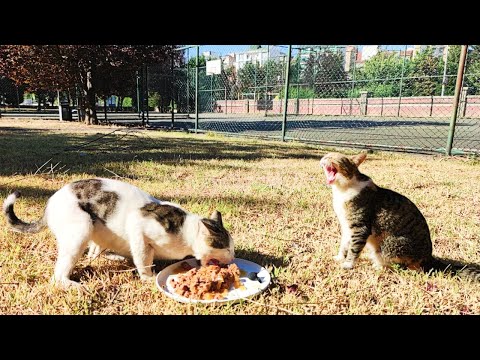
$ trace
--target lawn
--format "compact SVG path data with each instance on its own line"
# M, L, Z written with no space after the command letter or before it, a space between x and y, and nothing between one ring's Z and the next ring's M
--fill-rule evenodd
M0 314L480 314L480 285L443 274L425 274L407 270L374 270L367 258L363 255L354 271L343 271L333 259L339 244L339 226L331 205L331 193L319 164L321 156L332 149L297 143L286 143L226 137L210 134L194 134L100 126L88 126L78 123L25 119L0 119L0 197L2 201L12 190L20 190L23 195L15 205L17 216L30 222L39 218L50 195L69 182L97 176L117 178L139 187L160 199L176 202L189 211L207 216L215 209L221 211L225 225L235 239L236 255L263 265L272 273L272 285L258 296L236 304L218 305L186 305L167 298L151 283L140 281L131 263L106 259L103 255L91 262L84 256L77 264L72 277L84 283L89 293L80 294L74 289L66 291L52 287L50 282L56 257L55 239L48 229L36 234L13 233L0 216ZM371 152L361 169L380 186L388 187L409 197L422 211L430 227L435 256L480 264L480 159L472 157L446 157L442 155L418 155L387 152ZM157 272L172 262L160 262L156 264ZM354 154L353 149L333 149Z

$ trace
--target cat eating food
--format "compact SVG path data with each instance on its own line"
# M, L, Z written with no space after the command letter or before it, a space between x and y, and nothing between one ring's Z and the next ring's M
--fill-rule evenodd
M360 172L358 167L366 159L366 154L362 153L352 156L332 152L323 156L320 162L325 174L327 184L331 185L333 198L333 207L340 224L341 232L341 239L339 251L334 258L341 263L341 267L345 269L352 269L359 255L366 245L369 249L373 266L380 268L396 264L415 270L449 270L455 272L460 276L480 281L480 271L474 268L463 267L448 263L432 256L432 245L429 228L424 217L415 204L406 197L394 191L377 186L370 177Z
M205 266L212 260L227 264L234 260L234 245L232 237L224 227L220 212L215 211L209 219L190 213L174 203L159 200L133 185L113 179L98 178L76 181L66 185L49 198L43 217L39 220L29 224L19 219L14 212L14 203L19 196L18 192L11 193L3 203L3 212L14 231L35 233L48 226L56 237L58 253L53 279L60 287L79 286L77 282L71 280L70 275L76 263L88 245L90 245L89 256L95 256L107 248L120 256L132 258L142 280L151 280L154 275L152 268L154 259L182 259L191 254Z

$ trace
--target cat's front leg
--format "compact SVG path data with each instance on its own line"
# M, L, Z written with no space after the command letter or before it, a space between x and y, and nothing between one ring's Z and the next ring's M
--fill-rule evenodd
M342 237L341 243L338 254L335 257L334 255L334 260L338 261L339 262L340 262L346 259L348 248L348 240L344 241Z
M345 260L340 266L344 269L352 269L361 252L364 248L366 244L367 239L370 234L366 230L365 228L357 228L352 231L352 236L349 245Z
M153 267L154 251L153 247L145 242L143 235L139 236L136 236L132 239L130 239L130 245L132 257L134 263L140 276L141 280L150 281L155 275L152 270Z
M338 254L332 258L335 258L333 259L339 262L344 261L347 255L348 250L350 242L351 235L349 230L348 229L346 230L342 229L342 235Z

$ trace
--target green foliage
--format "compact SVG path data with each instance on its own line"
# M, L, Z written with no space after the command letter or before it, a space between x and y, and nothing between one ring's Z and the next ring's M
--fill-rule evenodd
M412 71L413 65L411 61L392 53L380 52L365 62L362 68L356 69L355 80L359 81L355 85L355 90L357 87L362 91L369 91L369 96L378 97L395 97L400 95L400 79L403 73L404 78L409 76ZM408 87L402 87L402 95L408 95Z
M360 97L360 92L363 91L363 90L358 87L354 87L353 90L351 87L346 93L346 97L349 98L356 98Z
M149 108L153 108L160 107L160 103L161 97L159 93L158 92L154 92L149 94L148 103Z
M198 58L198 63L199 67L205 67L206 65L206 61L211 59L210 58L210 56L207 60L204 55L200 55ZM196 63L196 57L192 57L188 62L188 66L193 69L195 69Z
M311 99L316 97L315 91L311 88L307 87L298 87L298 89L295 85L291 85L289 89L289 98L292 99L297 99L295 98L303 99L307 99L307 98ZM284 88L282 88L278 96L277 95L277 99L283 99L284 97Z
M465 86L468 86L468 93L471 94L480 95L480 49L479 45L471 45L470 48L467 59L467 63L465 71Z
M123 100L122 108L123 107L132 107L132 98L130 97L125 97Z
M362 80L366 79L370 80L399 78L402 74L404 59L392 53L380 52L366 61L363 67L357 70L356 77L357 80ZM403 72L404 76L409 73L409 61L405 60L405 68Z
M174 51L174 45L7 45L0 45L0 73L11 79L17 84L25 84L28 90L36 92L39 96L39 107L42 100L50 96L49 92L58 90L75 92L76 88L81 88L83 95L81 106L87 116L86 123L97 123L95 111L96 94L101 98L111 95L125 96L130 95L135 91L135 73L145 63L171 63L172 58L180 65L182 55L180 51Z
M238 72L238 85L240 93L252 93L256 92L262 93L274 91L284 84L285 64L274 60L267 60L262 66L258 63L246 63ZM294 72L291 68L291 73Z
M441 71L443 62L441 57L435 57L433 54L433 49L429 47L418 53L413 60L413 69L412 75L415 79L413 83L412 92L412 96L423 96L440 95L439 91L441 88L441 77L437 77L443 73Z
M256 91L258 87L262 84L262 79L264 75L262 68L258 63L254 63L248 62L238 71L239 83L239 88L242 93L252 93Z
M469 94L473 94L480 95L480 60L476 60L476 61L471 63L467 68L465 79L466 84L469 88Z
M461 46L459 45L449 45L448 49L446 77L445 80L445 88L444 95L454 95L456 81L458 70L459 58L460 60ZM442 58L440 66L441 69L440 74L444 75L443 74L445 64ZM439 83L441 84L443 80L443 76Z
M316 97L324 98L335 97L345 97L349 89L348 79L348 75L344 68L344 56L340 53L335 53L328 51L310 55L301 71L301 76L300 81L309 85L314 91Z

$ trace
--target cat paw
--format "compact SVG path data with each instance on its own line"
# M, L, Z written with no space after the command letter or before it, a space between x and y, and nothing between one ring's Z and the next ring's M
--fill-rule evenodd
M140 277L141 281L147 282L151 282L152 280L155 276L155 274L153 273L151 274L141 274Z
M341 264L341 268L347 270L353 269L354 265L355 264L351 261L345 261Z
M104 249L98 245L94 243L91 243L89 247L89 250L87 256L90 259L95 259L102 253Z
M52 285L58 288L65 290L75 289L76 290L81 294L87 294L89 293L85 285L67 278L56 279L52 276L51 283Z
M104 254L104 257L108 259L108 260L117 261L122 261L126 260L126 257L112 253L108 253Z
M339 254L334 256L333 255L333 259L338 262L344 261L345 259L345 257L343 255Z

